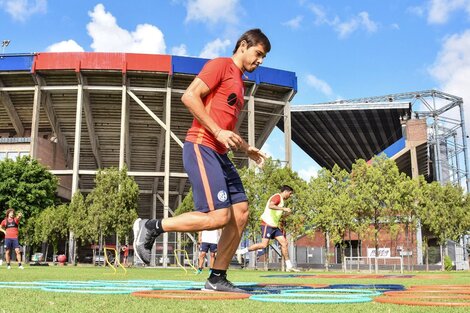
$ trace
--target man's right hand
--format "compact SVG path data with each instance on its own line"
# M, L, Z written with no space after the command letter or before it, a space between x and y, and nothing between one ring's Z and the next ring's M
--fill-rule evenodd
M224 130L222 129L216 133L216 139L223 144L227 149L238 150L242 144L243 142L242 138L237 134L234 132L228 130Z
M291 209L286 207L286 208L283 209L284 212L291 213Z

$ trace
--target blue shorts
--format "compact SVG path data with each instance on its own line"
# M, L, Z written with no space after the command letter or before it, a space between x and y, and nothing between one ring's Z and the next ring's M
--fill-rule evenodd
M6 238L5 241L5 249L14 249L19 248L21 247L17 238Z
M280 228L276 227L272 227L268 225L263 225L261 226L262 238L273 239L280 236L284 236L284 234L282 230Z
M192 187L195 210L205 213L222 208L229 208L233 204L241 202L248 201L241 179L235 167L226 154L220 154L208 147L190 142L185 142L183 149L183 163Z
M204 242L202 242L200 247L199 250L200 252L204 252L206 253L210 250L211 253L216 253L217 251L217 244L208 243Z

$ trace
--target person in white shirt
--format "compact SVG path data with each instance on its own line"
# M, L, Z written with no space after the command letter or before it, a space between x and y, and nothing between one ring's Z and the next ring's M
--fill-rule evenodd
M204 267L205 257L210 250L210 269L213 268L216 255L217 251L217 245L219 240L220 234L220 230L205 230L200 232L198 237L199 237L198 241L199 247L199 252L198 269L197 274L201 274Z

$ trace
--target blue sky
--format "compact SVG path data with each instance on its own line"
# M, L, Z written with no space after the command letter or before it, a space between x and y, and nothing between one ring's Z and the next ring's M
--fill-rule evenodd
M463 97L470 104L470 0L398 0L388 1L366 0L359 1L341 0L334 1L280 0L163 0L155 1L25 0L0 0L0 40L8 39L12 41L4 51L8 53L55 51L110 51L171 54L204 57L229 56L239 35L247 29L259 27L269 36L273 47L265 61L265 66L292 71L297 74L299 90L293 101L293 105L318 103L328 101L436 88ZM318 171L317 164L294 145L293 168L306 178ZM263 149L276 158L284 159L283 137L280 131L274 131ZM470 112L466 116L468 129Z

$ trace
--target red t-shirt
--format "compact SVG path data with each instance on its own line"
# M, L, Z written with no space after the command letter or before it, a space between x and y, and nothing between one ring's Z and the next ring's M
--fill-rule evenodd
M1 223L2 228L6 230L5 239L14 239L18 238L18 231L19 219L17 218L5 218ZM11 227L15 225L16 223L16 227ZM10 227L7 227L7 223L8 225Z
M237 67L231 58L216 58L206 63L197 77L203 81L209 88L210 92L203 100L206 111L221 129L233 131L235 128L239 114L244 105L244 87L241 70ZM213 149L219 154L223 154L227 152L227 148L215 138L213 134L202 126L195 117L191 127L187 132L186 141L204 145Z
M274 203L274 205L276 205L280 204L281 200L281 198L279 194L277 194L273 196L270 202Z

